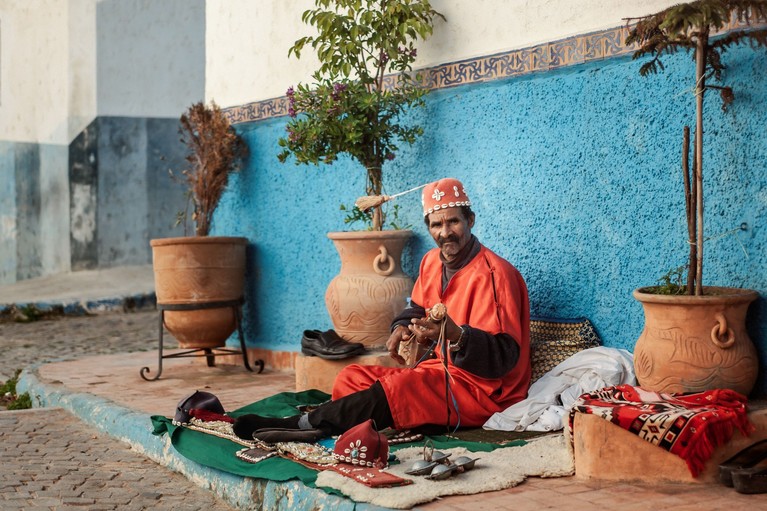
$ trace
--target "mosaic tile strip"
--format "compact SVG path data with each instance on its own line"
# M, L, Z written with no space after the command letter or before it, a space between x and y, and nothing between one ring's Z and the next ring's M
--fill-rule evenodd
M617 57L631 53L636 46L627 47L624 43L629 31L627 25L601 31L575 36L557 41L521 49L449 63L417 71L421 86L430 90L440 89L519 76L539 72L543 72L602 59ZM223 109L232 124L256 121L288 115L287 97L279 97ZM734 18L722 32L745 27L746 26ZM385 78L385 86L391 86L397 79L397 75L390 75ZM767 24L753 24L754 28L767 26Z

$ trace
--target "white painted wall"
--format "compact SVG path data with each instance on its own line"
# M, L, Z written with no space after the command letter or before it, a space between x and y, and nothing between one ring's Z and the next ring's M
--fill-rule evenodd
M68 30L69 28L68 81L67 101L68 119L67 143L73 139L94 120L97 111L96 90L96 10L97 0L68 0L69 7Z
M284 95L288 86L309 77L318 63L311 51L304 52L301 59L287 58L288 50L297 39L307 34L310 27L301 23L301 13L314 6L314 0L208 0L206 12L206 99L213 99L221 106L231 106Z
M160 117L177 118L191 103L204 99L205 65L205 0L1 0L0 5L0 140L49 144L67 144L97 116Z
M309 47L299 60L287 57L287 52L295 40L309 33L310 27L301 23L301 14L305 9L314 7L314 0L207 0L206 65L206 98L215 99L221 106L232 106L282 96L289 85L308 80L317 65ZM447 22L438 21L432 38L418 46L419 56L416 66L421 68L526 47L567 37L623 25L623 18L652 13L679 2L676 0L527 0L432 0L433 7L447 17Z
M289 85L308 80L317 63L310 50L299 60L287 57L287 51L296 39L309 33L310 28L300 21L302 11L315 5L311 0L5 0L0 5L0 140L68 144L95 116L178 117L189 104L205 97L227 107L282 96ZM433 6L447 17L447 23L438 21L433 38L419 46L418 68L519 48L620 25L624 17L641 15L662 9L677 0L610 0L433 0Z
M0 8L0 140L53 143L63 143L67 137L67 75L69 39L67 26L68 2L61 0L54 1L38 0L4 0Z

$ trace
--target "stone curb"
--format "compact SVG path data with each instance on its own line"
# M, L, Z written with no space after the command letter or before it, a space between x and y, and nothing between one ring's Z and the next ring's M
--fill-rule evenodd
M16 313L30 310L41 316L80 316L113 312L119 312L152 309L156 308L156 294L152 293L143 293L121 297L90 300L48 301L12 303L0 304L0 321L11 319Z
M17 393L29 392L34 409L60 407L104 433L131 446L135 450L157 463L181 474L197 485L212 492L233 507L244 510L264 509L277 510L301 510L332 509L336 511L382 511L390 509L357 502L305 486L298 481L279 482L241 477L201 465L185 458L176 452L167 435L159 436L152 435L150 415L133 411L101 397L83 393L68 392L63 385L47 384L40 382L38 369L42 363L23 369L17 384Z

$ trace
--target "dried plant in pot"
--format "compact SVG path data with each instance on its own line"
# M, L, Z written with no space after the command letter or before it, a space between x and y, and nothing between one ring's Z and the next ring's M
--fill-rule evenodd
M278 141L283 150L278 156L283 163L292 157L296 164L330 165L343 153L360 164L366 174L366 195L374 197L383 196L383 165L395 158L401 144L413 144L423 133L423 127L408 122L405 114L411 109L423 107L425 90L411 70L417 54L415 44L418 39L425 39L432 34L434 18L445 18L433 9L428 0L397 1L391 0L315 0L316 9L305 10L301 20L316 28L316 34L298 39L288 52L299 58L303 49L310 47L316 51L321 66L313 75L313 83L290 87L287 92L290 119L286 127L287 135ZM380 203L368 212L356 208L348 213L347 220L361 219L369 223L371 229L364 231L329 233L341 257L341 273L332 280L326 294L326 305L335 329L347 340L361 342L369 346L382 346L388 337L391 320L403 307L413 285L412 280L401 270L400 255L412 232L405 229L384 230L386 215Z
M195 228L195 235L151 240L157 300L158 305L200 307L207 304L240 300L243 296L247 239L242 237L209 236L214 211L227 184L229 175L238 169L239 162L245 153L245 146L217 105L199 102L191 106L180 118L181 141L186 144L189 150L186 160L189 165L182 171L183 181L188 188L188 197ZM235 308L229 306L191 310L165 310L164 324L177 340L182 348L211 348L223 346L236 327ZM181 212L179 218L186 230L187 212Z
M689 128L684 126L682 160L686 216L688 229L689 257L687 282L666 281L666 285L640 288L634 291L634 297L643 304L645 315L645 327L635 347L634 359L637 378L642 387L661 392L695 392L716 388L730 388L747 395L751 391L757 379L758 361L756 350L746 331L745 318L749 304L759 297L754 290L724 287L703 286L704 219L703 214L703 163L704 101L707 91L719 91L724 112L735 97L732 87L714 83L721 82L724 65L723 54L732 46L748 42L753 49L767 48L767 0L699 0L672 6L658 13L629 21L638 21L631 28L625 44L637 44L634 59L650 55L651 59L640 67L640 74L644 76L664 69L661 57L683 49L692 54L695 64L690 89L695 96L695 126L693 146L692 178L689 163L690 141ZM736 27L721 35L716 34L729 26L733 20ZM760 22L762 26L752 27L754 21Z

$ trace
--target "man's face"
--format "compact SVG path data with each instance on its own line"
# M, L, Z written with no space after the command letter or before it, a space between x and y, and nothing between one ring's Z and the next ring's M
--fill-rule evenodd
M471 239L471 229L474 224L474 216L466 220L461 209L457 207L452 207L429 214L428 219L428 227L431 235L439 247L444 258L448 262L452 261Z

